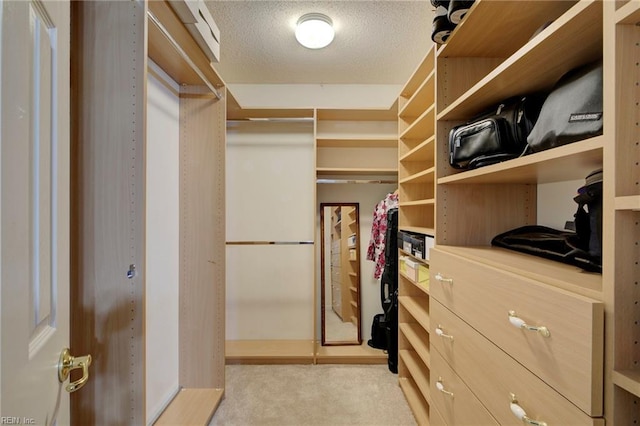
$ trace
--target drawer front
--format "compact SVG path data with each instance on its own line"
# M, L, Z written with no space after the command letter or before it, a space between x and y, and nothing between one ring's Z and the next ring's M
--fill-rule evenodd
M500 424L522 424L511 411L511 394L514 394L518 404L531 419L546 422L550 425L594 425L601 421L590 417L552 388L476 331L437 301L432 301L430 308L432 318L431 345L450 365L454 366L457 373ZM438 325L446 336L435 334Z
M430 419L430 426L447 426L447 424L442 417L438 411L435 407L431 407L429 413Z
M603 305L598 301L549 286L531 279L504 271L436 249L432 250L430 295L456 314L591 416L602 416L603 368ZM530 326L545 326L549 332L548 338L539 332L519 328L513 325L518 319Z
M478 400L437 351L431 351L431 370L430 374L431 380L430 388L431 396L431 402L441 415L445 423L452 426L475 426L498 425L498 422L491 416L487 410ZM437 384L438 382L442 384L443 390L438 389ZM453 395L446 393L450 391Z

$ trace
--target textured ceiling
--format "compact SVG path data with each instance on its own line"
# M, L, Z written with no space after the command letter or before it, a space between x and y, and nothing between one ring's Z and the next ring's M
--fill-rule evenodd
M352 0L332 1L271 1L267 0L221 1L205 0L221 32L221 60L214 66L226 83L237 84L404 84L422 59L432 44L430 37L433 17L433 9L429 1L356 1ZM301 15L311 12L325 13L333 20L336 33L334 41L325 49L311 50L303 47L296 42L294 35L295 23Z

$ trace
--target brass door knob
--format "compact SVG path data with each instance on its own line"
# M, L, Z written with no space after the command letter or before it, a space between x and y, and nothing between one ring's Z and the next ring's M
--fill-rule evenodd
M75 357L70 354L69 348L65 348L61 353L58 365L58 377L60 382L63 383L69 377L71 370L78 369L82 369L82 378L68 384L65 388L67 392L71 393L76 391L86 384L89 378L89 367L91 364L92 359L91 355Z

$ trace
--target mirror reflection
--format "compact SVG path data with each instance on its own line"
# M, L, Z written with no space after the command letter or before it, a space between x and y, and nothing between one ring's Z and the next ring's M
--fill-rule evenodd
M357 345L361 344L360 261L359 214L359 203L321 203L321 295L322 345Z

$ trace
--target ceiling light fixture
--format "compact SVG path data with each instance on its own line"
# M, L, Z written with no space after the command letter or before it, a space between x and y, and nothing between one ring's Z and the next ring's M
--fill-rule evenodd
M317 49L324 48L332 42L335 33L333 27L332 20L326 15L318 13L309 13L304 15L298 20L295 32L296 40L302 45L310 49Z

